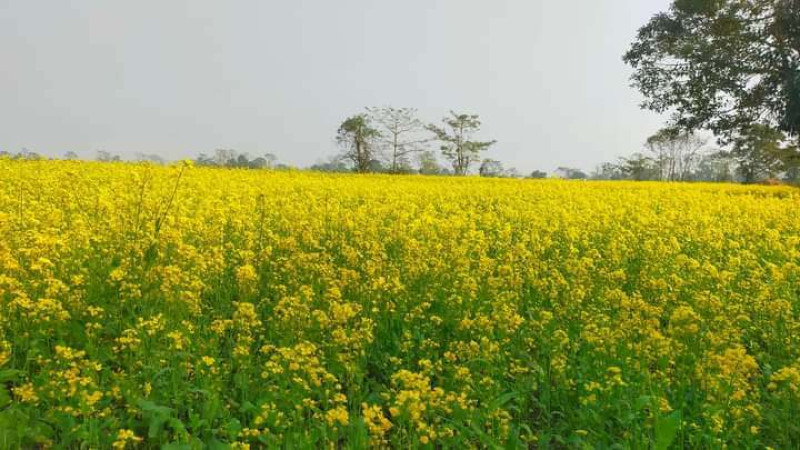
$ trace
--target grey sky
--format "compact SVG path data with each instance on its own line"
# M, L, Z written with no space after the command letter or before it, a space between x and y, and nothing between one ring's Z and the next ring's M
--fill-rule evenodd
M526 172L568 165L590 169L599 162L639 150L644 139L661 125L662 118L638 109L639 94L628 86L629 70L620 59L637 30L653 14L668 7L669 0L300 0L228 1L0 0L0 149L16 151L23 147L48 155L60 155L69 149L90 158L98 148L130 157L137 152L156 153L170 159L189 157L224 146L254 155L272 152L288 164L307 165L337 152L332 138L342 119L371 105L417 106L424 121L438 121L449 109L479 114L485 125L481 137L499 142L487 155Z

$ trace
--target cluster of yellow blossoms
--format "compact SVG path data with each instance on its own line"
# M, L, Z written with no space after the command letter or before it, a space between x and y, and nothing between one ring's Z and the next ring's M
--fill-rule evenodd
M335 175L129 164L0 160L0 427L0 442L13 448L158 448L168 444L190 448L334 447L475 448L583 447L592 446L721 448L726 446L792 448L800 445L800 217L800 191L789 187L752 187L728 185Z

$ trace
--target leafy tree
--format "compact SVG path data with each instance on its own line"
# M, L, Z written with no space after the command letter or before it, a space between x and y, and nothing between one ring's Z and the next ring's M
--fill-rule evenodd
M547 178L548 174L546 172L539 170L535 170L531 172L531 173L528 177L528 178L535 179L543 179Z
M597 166L591 175L591 178L597 180L621 180L626 178L625 174L623 173L619 164L609 162L605 162Z
M312 165L309 169L313 171L324 172L332 172L339 173L350 172L351 168L339 157L333 157L326 161L321 161L316 163Z
M38 153L33 151L28 150L27 148L23 148L21 152L20 153L20 158L30 160L40 160L44 158ZM119 161L119 157L117 155L116 159L112 159L115 161Z
M439 163L434 152L427 150L429 151L424 151L417 154L417 160L419 173L425 175L437 175L443 172L442 168Z
M199 166L208 166L216 164L214 158L204 153L200 153L195 159L195 163Z
M790 182L795 184L800 183L800 159L794 157L790 162L790 167L787 168L784 178L784 181Z
M647 139L646 145L654 156L654 161L658 170L658 179L664 181L683 181L688 180L697 163L699 151L705 146L707 141L696 135L667 127Z
M276 166L278 159L278 157L274 154L269 152L264 154L263 158L265 162L265 167L268 168L272 168Z
M478 141L472 140L472 136L480 130L481 122L478 115L460 114L451 111L449 116L442 119L444 126L440 127L432 124L427 127L442 144L441 149L442 153L451 163L456 175L463 175L467 174L472 163L479 161L481 152L486 150L497 141Z
M250 161L247 154L243 153L238 155L235 161L235 166L245 168L250 166Z
M412 160L411 158L403 158L398 162L397 166L393 169L389 166L388 172L395 174L410 174L415 173L415 171Z
M218 166L235 166L236 164L238 153L235 149L217 148L219 149L215 149L214 160L214 164Z
M620 169L626 178L638 181L653 180L658 179L659 174L658 169L653 159L640 153L636 153L627 158L621 158L620 163Z
M505 170L501 162L496 160L486 158L488 159L483 160L479 168L479 175L482 177L501 177L505 175Z
M249 161L248 167L252 169L261 169L269 167L268 165L268 161L263 157L257 157Z
M95 160L103 162L116 162L122 160L118 155L114 155L107 151L103 150L97 150Z
M98 161L105 162L111 161L112 157L111 153L107 151L103 150L97 150L96 153L95 159Z
M672 112L672 125L686 131L709 128L725 143L730 142L740 133L755 123L771 126L796 140L800 129L800 0L674 0L668 11L657 14L642 28L623 59L635 69L631 80L646 98L642 106L660 113Z
M136 160L141 162L142 161L147 161L152 162L158 164L164 164L166 161L160 156L156 154L152 154L136 153Z
M374 165L372 162L375 158L375 142L380 136L380 132L376 129L372 127L370 117L364 113L347 118L340 126L337 135L337 142L345 148L344 158L349 159L354 164L356 171L363 173L370 172Z
M560 167L555 171L558 173L564 178L566 179L577 180L586 179L589 177L586 173L579 169L567 167Z
M369 162L369 167L368 171L374 173L384 173L387 171L382 161L378 159L371 159Z
M700 181L723 182L730 182L734 181L736 162L728 152L717 151L715 152L708 152L700 156L694 176L694 179Z
M731 154L738 163L738 171L746 184L758 181L764 178L773 178L790 167L786 163L796 155L796 149L782 145L782 132L765 125L756 124L747 128L734 142Z
M377 125L381 136L380 143L387 150L389 167L389 173L400 173L409 167L408 159L410 155L424 150L424 144L429 141L419 135L426 127L417 117L417 110L413 108L397 108L387 106L378 108L367 108L369 116Z
M67 160L75 160L79 159L79 156L73 151L67 151L64 155L64 159Z

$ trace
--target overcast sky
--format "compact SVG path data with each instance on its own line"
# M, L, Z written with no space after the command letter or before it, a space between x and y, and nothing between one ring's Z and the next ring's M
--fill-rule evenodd
M664 118L639 109L640 95L628 85L630 70L620 59L636 32L654 13L666 9L669 0L297 0L229 1L207 0L71 1L0 0L0 150L16 151L24 147L53 157L70 150L91 158L99 148L131 158L137 152L160 154L169 159L191 157L224 146L255 156L271 151L287 164L308 165L337 152L333 139L340 121L370 105L416 106L425 121L436 122L449 110L479 114L484 124L480 137L499 141L487 155L525 172L567 165L591 170L597 163L639 150L647 136L659 128Z

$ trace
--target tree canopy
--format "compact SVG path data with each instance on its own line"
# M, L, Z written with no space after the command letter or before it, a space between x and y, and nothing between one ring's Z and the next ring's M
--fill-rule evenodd
M686 131L705 129L712 130L722 143L730 143L738 136L751 130L754 123L779 130L785 139L797 141L800 130L800 0L674 0L668 11L657 14L642 28L623 59L635 69L631 80L646 98L642 106L653 111L672 114L671 125Z
M364 114L360 114L348 118L340 125L337 135L337 142L345 148L345 152L344 157L352 161L357 171L363 173L372 171L375 148L374 149L375 140L380 137L380 132L372 126L369 115Z
M451 162L455 175L464 175L468 173L472 164L479 161L481 152L485 151L497 141L475 141L472 136L480 130L481 124L478 115L462 114L451 111L449 116L442 119L444 126L440 127L432 124L427 127L441 143L441 150L444 157Z
M380 144L386 151L390 173L398 173L407 172L410 164L409 157L413 154L424 150L424 145L428 140L420 135L425 128L424 123L417 118L417 109L405 107L397 108L390 106L366 108L369 118L376 123L380 136Z

